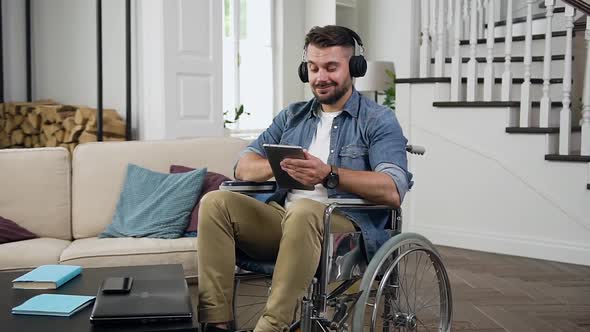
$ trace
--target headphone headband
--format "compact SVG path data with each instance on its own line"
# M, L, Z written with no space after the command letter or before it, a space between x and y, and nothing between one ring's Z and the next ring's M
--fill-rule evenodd
M359 35L353 30L342 26L337 27L343 29L353 40L353 49L356 54L356 45L358 45L360 50L358 55L353 54L349 61L349 70L352 77L361 77L365 75L367 68L367 63L364 57L364 48L363 43ZM303 48L302 61L298 68L298 74L301 80L301 81L305 83L309 81L307 67L307 49L310 43L307 39ZM316 28L314 27L312 30Z

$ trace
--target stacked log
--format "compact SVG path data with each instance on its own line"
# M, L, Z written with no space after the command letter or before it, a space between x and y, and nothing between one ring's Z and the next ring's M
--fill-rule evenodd
M50 100L27 103L0 103L0 148L29 148L62 146L72 152L78 144L97 141L97 110L88 107L67 105L60 104ZM125 122L115 110L105 109L103 113L103 141L125 141Z

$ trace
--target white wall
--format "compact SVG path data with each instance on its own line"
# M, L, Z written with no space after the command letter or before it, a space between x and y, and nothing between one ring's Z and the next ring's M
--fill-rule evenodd
M546 162L544 158L549 142L557 139L557 135L518 135L504 133L509 121L509 108L492 108L482 109L456 108L435 109L432 105L436 92L436 84L400 84L397 89L398 105L396 113L409 140L415 144L426 145L427 153L422 157L411 157L410 168L415 176L415 185L404 205L404 229L423 234L434 243L456 247L572 263L590 265L590 190L586 189L590 166L586 163Z
M301 60L304 42L305 26L304 22L305 8L305 3L302 1L276 0L275 5L275 15L274 19L275 31L274 39L276 52L274 57L275 75L275 113L277 113L291 103L304 99L304 89L305 85L300 81L297 75L297 68Z
M25 47L25 2L21 0L3 0L2 5L3 29L3 38L4 46L3 50L4 70L4 95L6 101L21 101L26 99L26 76L25 72L26 68Z
M417 16L420 1L366 0L368 1L357 1L358 21L359 31L364 41L367 59L378 61L394 61L397 77L412 77L413 73L417 73L418 58L417 47L417 39L419 35L419 20Z
M32 70L33 82L32 89L33 99L54 99L59 102L78 105L97 106L96 30L96 2L92 0L32 0ZM103 0L103 108L115 108L125 119L125 32L124 1L114 0ZM6 74L5 85L7 100L21 101L26 99L25 39L24 31L25 27L24 1L16 0L4 1L5 69ZM136 128L136 120L132 126Z

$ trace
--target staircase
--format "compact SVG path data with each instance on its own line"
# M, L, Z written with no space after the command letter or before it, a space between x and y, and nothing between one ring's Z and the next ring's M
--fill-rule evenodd
M440 244L590 265L590 64L590 53L585 45L590 45L590 22L584 13L562 1L464 0L421 0L419 17L421 22L419 77L396 80L397 96L397 115L410 141L428 146L430 157L410 160L411 168L417 175L417 185L406 208L410 215L410 228L423 234ZM423 211L419 206L428 206L430 211Z

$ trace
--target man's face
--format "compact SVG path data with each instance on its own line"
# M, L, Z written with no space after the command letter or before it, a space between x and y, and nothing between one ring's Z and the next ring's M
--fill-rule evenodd
M353 53L353 49L349 47L336 46L323 48L310 44L307 49L308 75L310 85L312 92L320 103L329 105L334 104L340 100L352 88L352 80L349 70L349 60Z

